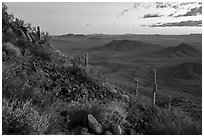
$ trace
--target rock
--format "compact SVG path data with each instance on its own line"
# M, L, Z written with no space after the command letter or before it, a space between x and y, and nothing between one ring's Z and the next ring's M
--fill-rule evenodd
M125 95L121 95L121 97L122 101L127 102L129 102L129 96Z
M94 115L89 114L88 117L88 122L89 128L91 128L95 133L100 134L102 132L102 128L100 124L101 123L97 123L99 122L92 116Z
M117 90L115 89L110 89L110 91L111 93L116 94L117 92Z
M105 135L111 135L113 134L109 131L105 131L104 134Z
M114 135L122 135L122 130L120 126L118 125L112 125L112 130Z
M64 117L65 117L69 114L68 113L67 111L64 111L60 112L60 115Z
M137 135L136 131L135 130L131 128L129 131L130 135Z
M82 135L86 135L88 133L88 129L84 127L85 128L81 128L80 134Z
M127 93L124 91L126 90L121 89L120 88L120 93L123 94Z

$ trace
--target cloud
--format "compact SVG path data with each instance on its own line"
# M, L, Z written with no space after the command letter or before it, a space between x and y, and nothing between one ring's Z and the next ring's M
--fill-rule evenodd
M183 2L179 5L181 6L194 4L197 2ZM199 3L198 2L198 4L199 4Z
M125 9L119 13L119 15L117 17L123 16L125 13L135 9L137 9L141 6L141 2L137 2L139 3L134 3L134 4L131 8Z
M159 8L157 9L162 8L162 9L165 8L172 8L176 9L180 6L179 5L178 3L164 2L156 2L156 8Z
M131 9L124 9L117 17L123 16L124 14L130 10Z
M184 14L185 15L181 15L179 16L193 16L197 14L202 14L202 2L153 2L155 3L149 2L136 2L138 3L134 3L130 8L124 9L121 11L117 17L123 16L124 15L128 12L134 10L138 10L139 8L148 9L152 9L150 8L154 9L156 8L158 10L163 9L168 10L172 10L174 11L170 14L165 16L174 17L175 17L175 14L179 12L182 9L186 9L186 10L190 8L192 9L189 12L189 14L187 11L186 15ZM194 8L191 7L196 7ZM178 16L177 14L176 16Z
M155 24L145 25L141 25L141 26L156 27L202 27L202 20L197 21L189 20L188 21L174 22L166 23L162 23L160 22Z
M155 14L148 14L144 15L143 19L144 18L154 18L161 17L164 16L157 13Z
M175 16L175 17L179 17L192 16L202 15L202 6L198 7L193 8L189 11L187 13Z
M156 3L148 2L136 2L138 3L134 3L133 6L127 9L123 9L119 14L117 17L123 16L125 14L130 11L134 10L138 10L140 8L149 9L153 7L155 8L156 7L157 9L164 8L173 8L175 9L179 7L180 3L176 2L154 2Z
M158 8L159 10L159 8L163 9L164 8L168 8L179 9L183 6L195 4L198 2L181 2L183 3L175 2L156 2L156 8Z

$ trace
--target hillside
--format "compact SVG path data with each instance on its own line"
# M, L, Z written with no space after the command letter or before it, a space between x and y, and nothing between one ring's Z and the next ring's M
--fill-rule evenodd
M172 97L172 104L171 108L167 108L168 102L168 97L157 97L155 106L152 105L152 101L150 97L141 94L135 95L135 89L130 90L119 85L113 84L107 81L105 77L88 62L88 57L83 56L81 63L78 58L73 56L68 57L54 48L50 46L50 36L41 30L39 26L37 28L27 24L22 20L15 18L7 12L7 6L2 2L2 31L2 122L2 134L5 135L134 135L173 134L202 134L202 118L201 120L202 109L197 105L187 99Z
M185 43L181 43L181 44L175 47L169 47L161 50L155 51L148 53L147 53L143 55L149 57L164 58L162 57L167 58L175 58L190 57L201 57L202 54L201 51L195 48L190 45Z
M179 64L169 67L165 67L160 69L159 72L160 77L174 78L185 79L194 79L198 78L201 79L202 75L202 65L199 63L186 62L184 63Z

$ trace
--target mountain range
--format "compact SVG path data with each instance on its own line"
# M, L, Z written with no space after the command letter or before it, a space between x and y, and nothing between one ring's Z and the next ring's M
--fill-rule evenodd
M148 52L156 50L161 49L161 46L160 45L145 43L141 41L127 40L114 40L104 45L99 47L95 47L91 48L91 50L106 51L111 51L128 52Z
M159 72L159 77L175 78L182 79L194 79L201 78L202 76L202 65L201 63L189 62L183 62L185 63L181 63L170 67L166 67L160 68L158 72Z
M202 52L198 49L193 47L193 46L190 45L185 43L181 43L181 44L175 47L170 47L163 49L159 50L144 54L144 56L151 57L155 57L159 58L164 57L169 58L174 57L172 58L177 57L197 57L202 56Z

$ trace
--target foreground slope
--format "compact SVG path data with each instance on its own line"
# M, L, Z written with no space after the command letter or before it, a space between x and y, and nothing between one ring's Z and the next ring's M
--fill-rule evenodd
M189 115L184 111L179 109L176 105L172 103L172 110L161 107L167 104L165 101L161 101L161 105L152 107L150 98L140 95L137 97L126 89L107 82L105 78L96 70L90 65L78 64L75 57L69 58L65 56L60 52L54 49L50 46L48 39L41 37L36 41L30 41L27 36L31 34L35 37L36 31L29 32L28 30L33 30L22 23L21 26L14 20L10 19L8 20L3 18L7 24L3 25L4 31L8 26L12 26L9 31L3 32L2 55L3 53L2 68L2 134L11 135L54 135L87 135L128 134L132 135L145 134L201 134L201 127L200 117L197 121L198 117ZM20 35L15 32L15 29L24 27L28 35ZM4 12L7 16L6 7L3 3ZM195 105L194 109L199 109ZM173 103L176 98L173 98ZM178 100L183 103L184 101Z

